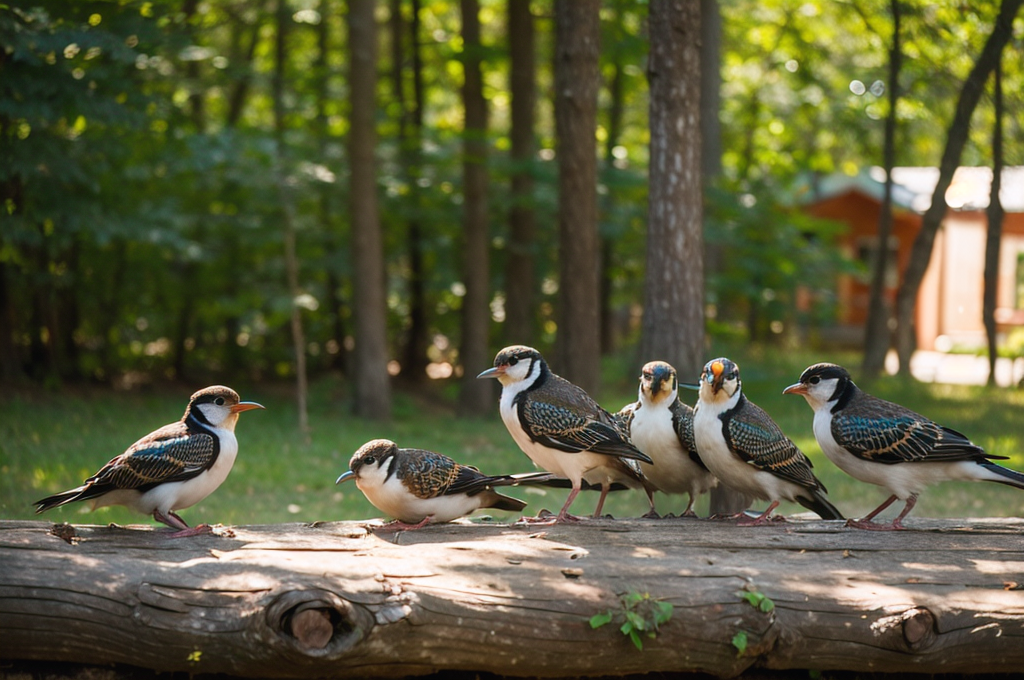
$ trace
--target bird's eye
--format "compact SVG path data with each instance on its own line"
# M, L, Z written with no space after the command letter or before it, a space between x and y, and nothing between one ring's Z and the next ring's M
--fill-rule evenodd
M224 405L225 401L223 397L219 397L215 399L215 404L219 406L220 406Z
M367 464L374 464L376 461L375 457L371 456L367 456L369 457L364 458L364 463Z
M515 366L518 362L519 361L517 357L513 357L509 359L508 364L510 366Z
M820 381L820 377L818 376L812 376L809 381L812 385L817 385Z

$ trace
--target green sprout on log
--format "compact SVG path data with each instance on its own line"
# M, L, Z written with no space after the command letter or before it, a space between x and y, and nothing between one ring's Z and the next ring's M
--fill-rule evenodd
M621 605L619 609L610 609L605 612L597 614L590 618L590 626L595 629L613 622L619 624L619 631L631 640L638 650L642 651L643 647L642 634L649 638L654 639L660 626L672 618L673 604L655 599L649 594L632 591L620 596Z
M737 591L737 595L748 603L754 608L762 613L769 614L775 609L775 603L763 593L761 593L753 584L748 584L743 590ZM733 637L731 641L733 646L738 650L737 657L742 656L746 650L748 645L748 637L747 632L743 630L739 630Z

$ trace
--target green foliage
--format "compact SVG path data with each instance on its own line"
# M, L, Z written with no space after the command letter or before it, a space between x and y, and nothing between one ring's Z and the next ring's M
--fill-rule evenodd
M595 629L614 622L619 625L620 632L631 640L638 650L642 651L643 647L642 635L654 640L661 625L668 622L672 618L673 607L671 603L654 599L648 592L631 591L620 596L620 608L596 614L589 619L590 626Z
M732 645L738 650L737 657L742 656L746 650L748 643L748 636L746 632L742 630L736 632L731 641Z
M750 604L754 608L763 613L770 613L774 610L775 606L773 601L754 587L752 586L748 588L737 592L737 595Z

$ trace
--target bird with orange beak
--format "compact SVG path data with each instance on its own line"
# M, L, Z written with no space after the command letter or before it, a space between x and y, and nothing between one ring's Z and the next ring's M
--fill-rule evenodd
M193 394L181 420L162 427L139 440L76 488L41 499L35 503L37 513L75 501L90 501L92 509L112 505L123 505L176 529L169 537L183 537L212 531L207 524L191 527L175 512L200 502L216 489L226 478L236 458L238 446L234 431L240 413L265 407L255 402L243 402L234 390L220 385L205 388Z
M797 503L815 512L824 519L843 519L842 515L827 498L825 486L813 475L811 462L782 431L766 412L746 398L742 391L739 367L725 357L711 360L705 365L700 381L699 399L694 414L694 432L696 445L702 459L712 473L725 485L735 490L771 503L757 519L739 521L744 525L766 524L771 513L783 500Z

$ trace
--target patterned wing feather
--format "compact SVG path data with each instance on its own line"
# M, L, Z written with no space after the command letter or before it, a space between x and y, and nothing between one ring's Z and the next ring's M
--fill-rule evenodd
M92 477L86 480L86 484L106 489L131 489L145 491L161 483L184 481L197 475L212 465L218 453L217 441L211 434L189 432L185 424L178 422L164 427L133 444L126 452L113 459Z
M724 430L730 448L745 461L763 470L810 489L825 488L813 474L811 462L781 430L765 411L747 400L727 421Z
M617 413L613 414L613 418L617 426L630 437L632 436L631 428L636 412L643 406L638 402L628 404L621 409Z
M552 448L571 453L585 451L629 458L634 458L650 462L649 458L634 447L625 433L618 428L610 415L599 408L592 414L585 413L561 403L529 399L521 405L520 412L524 427L534 440Z
M834 414L831 425L832 434L836 441L853 454L865 460L886 464L927 461L983 460L1001 458L987 453L960 433L940 425L906 408L861 392L843 409Z
M472 467L460 465L446 455L424 450L405 450L408 455L406 459L407 465L401 471L401 478L406 487L419 498L427 499L460 491L452 486L460 479L468 479L484 476Z
M679 440L687 451L690 458L706 471L708 469L698 454L694 431L694 412L691 407L677 399L670 407L672 414L674 429Z

